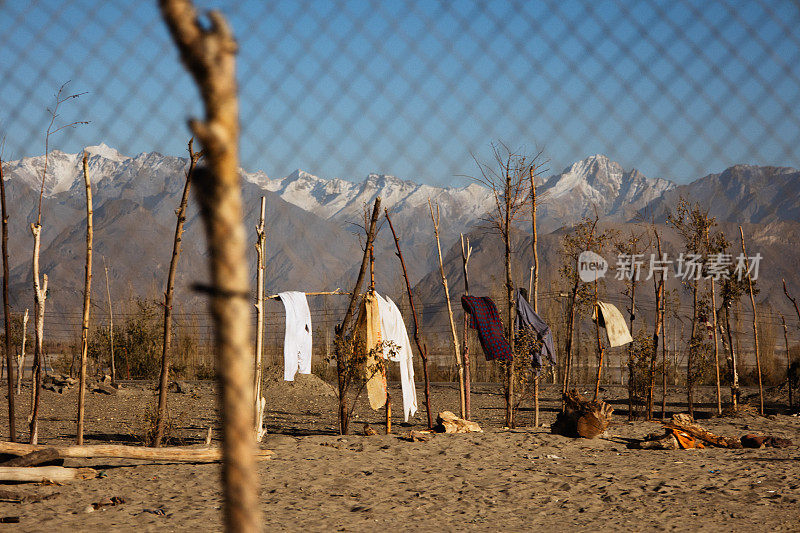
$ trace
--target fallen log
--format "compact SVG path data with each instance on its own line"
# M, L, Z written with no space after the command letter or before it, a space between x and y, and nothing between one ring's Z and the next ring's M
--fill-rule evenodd
M43 467L0 467L0 482L41 482L45 481L58 482L85 479L92 479L97 477L97 471L90 468L68 468L56 466L45 466Z
M34 466L56 460L63 459L58 450L51 447L47 447L24 455L13 458L0 464L0 467L27 467Z
M109 458L136 459L156 461L207 462L216 462L222 460L222 450L218 448L190 448L172 447L154 448L119 445L95 445L67 446L35 445L6 442L0 442L0 454L23 456L47 448L55 449L61 458ZM269 460L274 453L270 450L257 450L255 454L256 460Z

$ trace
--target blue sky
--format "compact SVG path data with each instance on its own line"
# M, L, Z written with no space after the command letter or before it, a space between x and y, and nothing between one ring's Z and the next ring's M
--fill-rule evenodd
M463 186L476 170L471 153L484 160L491 142L498 140L530 152L542 148L553 172L597 152L650 176L685 181L740 163L800 166L800 14L794 2L655 1L651 2L431 2L201 1L200 7L219 7L229 17L240 45L238 71L241 98L242 166L279 178L298 167L325 177L361 178L373 171L433 184ZM183 156L189 135L185 118L202 114L193 85L180 63L153 2L78 0L67 2L0 2L0 16L11 24L0 36L0 129L6 138L5 158L42 154L52 96L67 79L69 91L89 93L63 105L59 121L90 120L91 124L57 133L50 146L67 151L104 142L127 154L150 151Z

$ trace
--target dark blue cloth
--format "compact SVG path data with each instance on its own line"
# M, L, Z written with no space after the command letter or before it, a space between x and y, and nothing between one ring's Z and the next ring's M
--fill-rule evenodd
M552 332L550 328L540 316L534 311L532 307L524 297L518 288L515 295L516 304L515 330L519 332L526 329L535 332L540 343L538 350L533 347L530 353L534 367L541 368L543 363L543 357L547 356L552 365L556 365L556 354L554 349Z
M493 301L487 297L462 296L461 301L463 309L470 315L470 327L476 329L482 347L487 360L511 361L514 357L509 344L503 333L503 329L497 309Z

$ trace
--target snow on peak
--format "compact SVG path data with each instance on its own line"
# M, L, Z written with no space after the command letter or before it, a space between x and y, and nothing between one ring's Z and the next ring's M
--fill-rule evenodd
M88 154L99 156L106 159L117 162L121 162L128 158L121 154L115 149L106 145L104 142L99 145L86 147L85 149Z

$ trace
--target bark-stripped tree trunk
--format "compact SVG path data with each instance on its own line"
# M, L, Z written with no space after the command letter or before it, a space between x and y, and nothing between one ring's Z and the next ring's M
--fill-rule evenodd
M164 298L163 338L158 402L156 416L156 428L151 445L155 447L161 447L163 440L167 416L167 407L172 329L172 316L175 278L177 271L177 266L181 251L183 229L186 218L186 211L193 174L197 163L202 154L193 151L193 138L188 142L189 166L185 176L185 182L180 203L176 213L177 218L174 236L173 247Z
M666 309L667 301L666 286L664 286L664 290L662 294L662 298L661 317L663 337L662 348L662 384L661 419L665 419L666 415L667 378L667 343L668 339L667 332L667 320Z
M342 321L335 329L336 340L335 349L337 368L340 434L345 435L349 432L350 412L347 407L347 394L350 383L348 376L348 364L344 343L353 341L349 337L352 319L359 300L361 288L365 277L369 261L369 249L373 242L377 231L377 222L380 213L381 197L376 197L372 213L366 233L366 241L362 261L357 279L351 294L349 305Z
M731 402L734 411L738 410L739 392L739 382L737 358L737 354L731 329L730 316L730 302L726 302L724 308L725 311L726 331L730 356L729 367L731 378Z
M506 402L506 426L510 428L515 427L514 414L515 392L514 388L516 359L514 355L515 347L513 326L515 309L514 304L514 287L512 274L511 255L512 225L513 179L510 169L506 166L504 197L505 202L503 239L504 243L505 275L507 314L506 334L512 353L512 360L505 363L507 387L505 392Z
M2 156L0 156L0 201L2 208L2 244L3 266L3 297L4 319L5 345L5 363L7 370L8 413L9 427L9 437L11 442L16 442L15 397L14 398L10 329L10 316L9 293L8 285L9 281L8 240L8 216L6 203L5 184L3 173L3 165Z
M88 335L90 312L90 300L92 272L93 213L91 183L88 172L87 155L84 150L82 163L86 193L87 231L85 277L84 296L81 335L81 351L77 422L77 444L82 446L83 442L86 381L88 352Z
M742 252L746 262L747 272L748 287L753 313L753 328L754 346L757 370L759 389L759 397L760 401L759 414L764 416L764 400L762 378L762 372L760 358L758 339L758 318L756 305L755 303L751 276L750 271L749 260L747 256L742 226L739 226L740 231Z
M687 358L687 408L690 416L694 417L693 391L694 385L693 364L694 361L696 325L698 317L698 280L692 279L692 317L691 324L690 343Z
M201 24L190 0L160 0L162 15L179 50L183 62L194 78L200 90L206 113L205 121L192 120L190 124L194 134L203 146L208 166L195 174L196 194L206 230L210 260L210 305L215 334L215 347L221 390L220 394L223 436L223 459L222 468L225 526L230 531L257 531L261 529L258 496L258 481L254 455L255 443L252 428L252 353L250 334L250 302L246 255L246 236L243 220L238 158L239 123L235 63L236 42L228 24L219 12L209 12L210 25Z
M426 346L422 344L419 334L419 329L412 291L406 268L402 254L400 249L399 240L389 216L388 209L384 209L385 215L393 236L397 250L396 254L400 261L407 289L414 325L414 331L413 336L422 360L423 373L425 390L425 400L429 430L433 426L432 414L430 404L430 392L427 361L427 350Z
M257 284L255 308L257 317L256 324L256 341L254 357L254 395L255 399L254 416L255 437L257 442L261 441L266 432L263 426L264 411L266 402L261 393L263 345L264 313L264 287L265 265L265 247L266 243L265 226L266 197L261 196L259 224L256 228L257 240L255 246L257 254Z
M471 416L470 387L470 370L468 340L468 332L469 316L465 311L464 315L463 340L463 351L462 356L464 361L465 377L465 417L468 421ZM469 295L468 262L472 252L472 248L469 243L469 239L467 236L465 245L463 233L461 235L461 245L462 261L465 290L464 295Z
M103 257L107 294L107 298L109 321L109 339L110 361L111 380L112 384L116 385L116 368L115 363L114 340L113 317L113 313L108 272L108 269L105 263L105 258Z
M459 346L450 298L448 284L444 269L439 236L439 230L440 216L438 203L435 216L431 201L429 198L429 208L434 228L434 232L438 255L440 271L446 302L449 318L455 357L459 378L460 410L460 417L465 419L466 415L464 368Z
M20 354L17 357L17 374L16 378L17 382L16 386L17 390L17 394L21 394L21 388L23 376L24 363L26 354L26 347L27 325L29 318L29 311L26 307L23 317L23 324L21 346Z
M44 315L48 281L47 274L43 275L40 284L39 267L39 257L41 238L41 225L32 223L30 227L34 238L33 257L33 283L35 299L34 317L35 333L34 358L32 372L32 406L29 421L30 444L38 444L38 415L41 392L42 376L44 359L43 348Z

